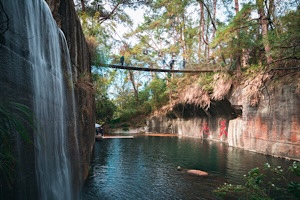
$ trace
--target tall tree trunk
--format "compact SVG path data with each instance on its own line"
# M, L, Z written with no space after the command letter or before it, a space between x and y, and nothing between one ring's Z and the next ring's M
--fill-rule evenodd
M277 22L275 14L275 4L274 0L269 0L269 7L267 17L269 21L269 23L272 29L273 29L273 26L272 25L277 23Z
M130 80L132 84L134 91L134 95L136 100L137 106L139 103L138 88L137 89L135 81L133 71L129 71L129 74Z
M217 6L217 0L213 0L213 12L212 21L216 22L216 18ZM214 27L212 31L212 36L211 41L213 41L215 37L216 33L216 29ZM214 54L212 53L208 52L210 53L208 53L209 57L210 60L214 60L214 57L209 55ZM208 41L208 37L206 40ZM208 50L210 51L210 49Z
M271 64L273 60L271 54L270 56L271 48L268 39L268 22L269 22L265 14L264 7L264 0L257 0L258 11L259 17L259 21L261 28L261 33L263 41L265 53L266 53L266 58L268 65L270 62Z
M188 61L189 57L188 59L188 47L186 42L185 33L186 32L185 19L184 13L182 13L182 27L180 31L181 39L181 41L182 45L181 43L183 54L183 66L181 67L185 68L185 62Z
M210 54L209 39L209 33L210 35L209 28L209 23L206 24L206 29L205 40L206 48L204 49L206 49L205 53L206 51L205 55L206 54L205 58L208 60L210 59ZM208 23L210 19L209 20L209 15L207 21Z
M204 10L204 5L202 1L200 2L201 10L201 23L200 21L201 25L201 38L203 42L204 48L203 46L204 52L204 58L206 58L206 47L205 32L205 25Z
M236 66L237 74L239 76L241 73L241 60L242 50L240 48L240 31L238 28L237 32L238 48L237 46L238 50L238 51L236 55L236 64L235 62ZM236 15L238 14L239 10L239 1L237 0L235 0L235 7Z
M199 26L198 39L198 59L200 62L201 57L202 47L202 39L204 31L204 7L202 2L200 0L199 4L200 8L200 22Z
M214 0L213 3L213 21L216 22L216 14L217 4L217 0ZM217 29L213 29L212 40L215 38L216 30Z
M236 15L239 11L239 1L237 0L235 0L235 7Z
M85 4L85 0L79 0L81 1L82 11L83 12L87 11L86 10Z
M268 16L270 20L272 16L274 19L275 15L274 17L275 9L275 4L274 0L269 0L269 9Z

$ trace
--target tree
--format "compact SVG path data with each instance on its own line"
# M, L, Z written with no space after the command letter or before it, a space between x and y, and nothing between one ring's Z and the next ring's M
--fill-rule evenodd
M242 49L240 49L237 51L236 58L236 63L237 75L240 76L241 70L241 63ZM239 1L237 0L235 0L235 7L236 15L238 15L239 11ZM237 34L238 46L240 46L240 37L241 37L240 35L241 33L239 28L237 31Z
M176 61L175 66L181 68L189 67L190 68L200 61L203 62L204 56L208 57L209 53L209 44L208 37L211 41L211 34L214 34L214 30L216 30L216 25L214 17L215 15L213 8L205 4L200 0L198 5L203 6L202 13L203 13L202 22L199 21L199 18L195 17L196 1L176 0L178 1L154 1L149 8L149 12L146 12L144 23L127 36L134 36L138 38L140 42L140 46L151 50L147 62L150 66L155 65L159 67L170 67L166 61L171 59L172 54L176 54ZM205 52L202 48L202 43L205 44ZM209 21L204 24L204 17ZM217 1L214 1L214 6L216 6ZM160 58L156 55L162 55Z
M149 85L150 92L151 96L151 108L152 106L153 110L157 110L157 109L162 107L163 105L167 103L168 99L167 90L167 85L165 80L158 78L160 77L155 77L151 82Z
M96 120L99 121L104 122L108 122L112 120L114 115L115 110L116 112L116 107L113 102L114 101L111 101L108 95L108 90L110 85L112 84L116 74L115 71L106 70L102 69L102 71L96 70L95 71L92 75L93 82L95 90L96 113Z
M275 5L272 5L273 1L270 1L268 15L269 24L271 28L268 33L268 37L270 49L270 55L272 59L269 64L276 64L281 67L288 67L295 66L298 61L299 63L300 55L300 42L299 44L300 38L299 29L300 23L300 9L299 4L295 10L291 10L287 11L278 9ZM292 6L294 1L290 1L288 7ZM280 5L280 9L284 6Z
M237 12L240 7L236 7L236 14L229 23L228 25L220 26L215 39L212 44L212 47L217 49L217 46L221 47L215 53L222 56L223 65L227 65L232 69L236 69L240 67L241 56L243 51L250 52L256 48L258 43L257 38L259 38L257 35L257 24L256 20L251 18L251 14L256 5L249 3L243 6L241 10Z
M204 44L204 47L198 47L198 56L200 59L201 55L201 49L204 49L204 59L209 60L210 56L210 49L209 44L210 46L210 41L208 40L213 40L214 36L215 38L215 33L217 29L216 20L216 14L217 0L213 0L213 4L211 6L209 1L205 2L204 0L197 0L200 6L200 17L199 26L200 28L198 37L202 36L199 39L199 45ZM212 25L212 33L210 30L210 25Z
M242 74L245 66L254 66L262 68L266 65L270 67L275 63L286 64L299 61L299 10L297 6L298 0L260 0L252 1L224 0L220 1L214 0L175 0L171 1L159 0L146 1L122 0L107 1L106 5L100 1L94 0L81 0L78 9L84 30L88 40L94 65L101 69L103 63L119 63L121 54L125 56L126 65L140 67L167 68L220 67L237 70L238 74ZM148 113L150 109L157 109L166 103L169 95L169 102L176 98L180 78L184 79L183 74L169 78L167 74L158 74L152 73L150 77L145 78L147 72L123 71L115 72L115 82L109 86L114 86L115 95L103 95L103 102L114 96L113 102L116 107L115 117L131 117L143 110ZM134 8L139 5L145 5L144 23L139 24L134 30L129 15L124 12L124 8ZM126 24L131 31L123 36L118 34L117 28L118 23ZM106 78L104 72L100 70L101 78ZM223 18L219 18L221 10ZM221 5L225 9L218 9ZM116 54L116 48L120 50ZM158 84L162 89L157 88ZM105 80L102 84L106 85Z
M85 0L80 0L82 11L83 12L87 11L86 10L86 9L85 6L86 8L85 4Z
M126 19L127 18L123 17L128 15L124 12L124 8L128 7L136 9L140 6L149 4L152 1L148 0L142 0L138 1L132 0L112 0L108 1L96 0L75 0L77 12L83 14L81 13L86 13L87 15L91 17L95 16L95 13L99 12L97 19L99 24L101 24L109 20L114 20L119 22L124 21L126 21Z
M256 1L258 10L259 20L263 42L266 55L266 57L267 63L271 63L273 60L271 54L271 48L269 43L268 34L268 27L269 21L265 13L264 7L268 5L265 5L265 1L263 0L258 0Z

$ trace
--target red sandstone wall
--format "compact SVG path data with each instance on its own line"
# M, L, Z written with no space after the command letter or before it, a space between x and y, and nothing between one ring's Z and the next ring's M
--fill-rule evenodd
M289 158L299 160L300 158L300 94L296 92L296 86L283 85L285 86L278 87L268 91L264 89L258 105L253 107L249 106L249 104L247 96L249 88L245 87L237 88L235 95L232 96L231 102L243 106L243 113L242 117L231 121L229 125L229 129L228 142L230 146L238 147L257 152L270 155Z
M167 116L154 116L147 120L147 124L150 132L157 133L171 133L194 137L198 137L206 139L227 142L230 146L237 147L256 152L274 156L300 160L300 95L297 91L295 86L286 85L279 87L275 87L271 90L269 86L268 92L265 88L261 93L260 100L256 106L250 106L249 91L253 89L249 86L244 86L234 89L233 94L230 98L231 105L220 103L217 107L215 103L205 112L199 110L199 108L187 109L173 109L172 113L167 114ZM236 110L235 108L242 108L242 115L239 111L232 115Z
M228 125L231 119L235 118L237 114L234 109L227 100L217 101L219 102L212 101L209 109L205 110L196 105L178 105L174 107L172 111L170 111L164 116L153 116L147 120L148 131L154 133L171 133L186 136L193 137L197 137L205 139L226 142L228 137Z

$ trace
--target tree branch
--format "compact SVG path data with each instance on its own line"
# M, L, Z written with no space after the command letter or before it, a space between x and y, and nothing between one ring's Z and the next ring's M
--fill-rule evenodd
M285 60L300 60L300 58L296 56L288 56L290 57L286 57L273 61L272 63L268 63L270 64L268 65L273 64L277 62L279 62Z
M278 48L286 49L295 48L300 46L300 44L295 44L297 45L285 46L279 46Z
M291 57L287 57L273 61L274 62L267 64L269 65L274 64L278 62L280 62L286 60L300 60L300 58L295 56L289 56ZM270 71L275 70L291 70L300 69L300 66L296 67L292 67L284 68L274 68L270 69Z
M204 2L203 0L197 0L202 3L203 3L203 4L206 9L211 20L211 22L213 26L215 31L217 31L217 29L213 18L208 7Z
M115 13L115 12L119 6L123 3L124 0L121 1L116 4L118 5L115 5L112 11L106 16L102 18L101 18L99 23L101 24L105 21L111 18L111 15L112 17Z

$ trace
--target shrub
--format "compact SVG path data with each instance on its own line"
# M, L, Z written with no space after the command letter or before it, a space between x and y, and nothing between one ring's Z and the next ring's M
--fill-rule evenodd
M281 166L272 167L267 162L264 167L264 174L258 167L250 170L244 177L247 179L244 185L234 185L225 183L224 185L214 190L214 194L219 197L223 199L228 199L235 200L233 199L248 200L256 200L287 199L300 199L300 184L299 180L300 172L300 162L294 162L291 166L284 170Z

